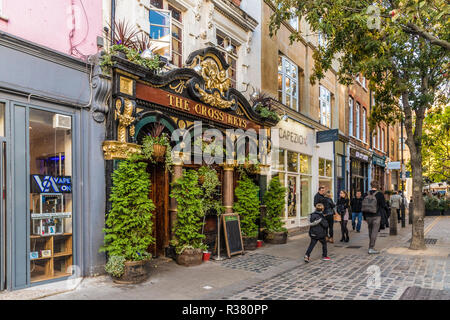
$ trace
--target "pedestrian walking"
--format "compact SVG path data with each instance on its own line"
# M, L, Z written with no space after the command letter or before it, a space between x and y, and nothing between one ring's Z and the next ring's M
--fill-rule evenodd
M349 242L349 234L348 230L347 225L349 218L349 201L347 192L341 189L339 198L337 202L336 207L337 212L341 217L341 222L340 220L341 228L341 242Z
M326 240L331 243L334 243L333 237L334 235L334 220L335 206L336 206L332 198L331 190L330 192L329 189L326 193L326 197L325 197L327 201L325 208L324 214L327 220L328 224L327 236Z
M375 250L375 245L377 236L379 231L381 219L381 208L386 209L386 204L385 199L383 193L378 190L378 182L374 180L371 183L371 189L368 195L363 199L362 204L362 210L364 218L367 222L369 234L369 247L368 254L378 254L380 251Z
M360 232L362 220L362 200L363 200L361 191L357 191L356 193L356 197L352 199L350 204L351 208L352 216L352 228L354 231L356 226L356 232ZM357 219L357 223L356 225L356 221Z
M310 262L310 255L318 241L322 244L322 260L327 261L331 261L327 254L327 243L326 239L328 224L327 220L323 213L324 209L324 205L322 203L319 203L315 206L316 210L312 213L310 217L310 225L309 234L311 241L309 246L304 257L305 262Z
M318 191L314 197L314 208L318 203L322 203L326 209L327 203L328 203L325 196L325 188L324 186L320 186L318 190Z
M394 193L390 198L389 205L390 203L391 208L392 208L396 209L398 221L399 224L401 220L401 218L400 210L402 198L401 195L399 195L397 191L394 191Z

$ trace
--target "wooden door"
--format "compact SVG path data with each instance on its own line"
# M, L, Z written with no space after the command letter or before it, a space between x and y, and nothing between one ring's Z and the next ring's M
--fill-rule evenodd
M153 216L153 236L155 239L155 243L149 247L149 252L155 257L165 254L165 249L169 244L170 239L169 228L168 202L169 198L169 192L168 173L165 169L163 164L157 163L159 164L149 164L148 168L151 178L151 184L150 197L155 205L155 210Z

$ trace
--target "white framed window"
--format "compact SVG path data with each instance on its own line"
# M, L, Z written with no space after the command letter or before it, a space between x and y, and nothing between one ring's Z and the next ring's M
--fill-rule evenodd
M320 90L319 94L320 112L319 123L320 123L328 127L331 127L331 95L330 91L325 88L325 87L321 85L319 90Z
M361 84L363 88L367 88L366 85L366 81L365 77L362 77Z
M298 111L298 67L291 61L283 55L279 55L278 60L278 98L280 102L293 109Z
M355 120L356 126L355 130L357 140L358 139L360 139L360 105L357 101L356 105L356 109Z
M377 149L380 149L381 145L380 140L381 137L380 128L378 125L377 130Z
M2 0L0 0L0 16L2 16L2 11L3 5Z
M294 15L289 19L289 23L291 27L295 29L297 32L299 29L299 19L297 15L294 14L294 11L295 13L295 8L291 8L291 13L293 13Z
M238 56L238 46L230 37L219 31L218 31L216 35L217 47L224 55L227 62L230 66L228 70L228 75L231 81L231 87L237 88L237 72L236 72ZM231 52L227 51L226 49L230 44L233 49Z
M353 136L353 106L354 102L352 97L349 97L349 136Z
M376 147L376 132L373 132L372 135L372 148L375 149Z
M362 111L362 141L366 142L366 119L367 115L366 110L363 106Z
M150 28L149 32L151 47L153 51L164 57L170 61L172 61L172 41L171 37L172 33L172 12L169 10L160 9L156 7L151 7L149 11L149 18ZM154 2L152 0L152 5Z
M381 132L381 149L384 153L385 149L385 129L383 128Z

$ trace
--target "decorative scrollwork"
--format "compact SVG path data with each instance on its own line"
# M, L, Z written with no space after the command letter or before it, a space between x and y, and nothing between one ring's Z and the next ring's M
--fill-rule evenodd
M116 102L115 115L115 119L119 121L117 132L117 138L119 142L127 143L127 128L135 121L135 117L133 117L134 109L133 103L129 99L124 99L123 113L121 112L122 108L122 100L118 98ZM133 135L131 131L134 131L134 125L130 129L130 135Z
M171 89L175 91L176 93L181 94L186 87L185 81L181 80L177 83L179 84L174 85L170 84L169 87Z

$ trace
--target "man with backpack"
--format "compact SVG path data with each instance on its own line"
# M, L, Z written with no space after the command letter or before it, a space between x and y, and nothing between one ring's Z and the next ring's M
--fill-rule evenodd
M362 210L364 218L367 221L369 234L369 247L368 254L377 254L380 252L374 249L377 236L379 231L381 219L382 210L385 210L386 206L385 199L383 193L377 190L379 187L377 181L371 181L371 189L366 197L362 200Z

